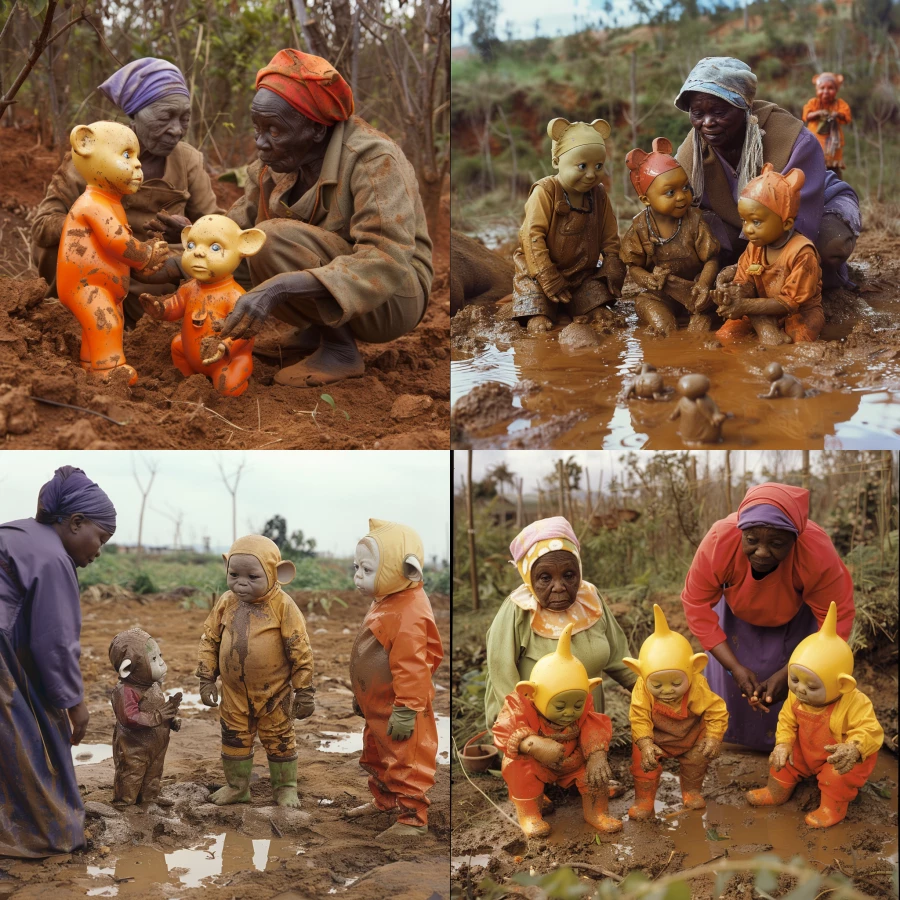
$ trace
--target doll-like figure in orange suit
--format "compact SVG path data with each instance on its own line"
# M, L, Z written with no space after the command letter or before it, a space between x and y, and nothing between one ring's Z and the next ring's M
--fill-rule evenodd
M186 377L199 373L209 377L220 395L237 397L245 392L253 369L253 340L218 338L224 322L245 290L231 276L243 257L255 255L262 247L266 237L263 231L254 228L243 230L226 216L207 215L183 230L182 239L185 248L182 258L182 268L191 279L181 285L174 294L161 297L143 293L139 299L145 311L155 319L169 321L182 320L182 331L172 339L171 352L174 365Z
M124 369L129 385L137 381L137 372L126 363L123 345L124 320L122 304L128 290L131 268L150 274L160 267L170 254L165 241L138 242L129 226L121 200L124 195L136 193L144 182L135 133L125 125L103 121L74 127L70 135L73 165L88 185L67 214L59 246L57 265L57 289L60 302L74 314L83 329L79 363L84 370L106 377L115 369Z
M495 746L504 753L502 773L521 828L527 837L543 837L552 830L542 817L542 812L550 804L543 792L546 784L553 783L565 788L575 784L581 795L584 820L597 829L609 833L622 830L622 822L608 815L609 785L611 774L607 756L613 729L609 717L594 710L591 691L601 682L600 678L589 679L582 663L571 652L572 623L568 623L560 636L556 651L543 657L534 665L529 680L519 682L514 693L508 694L492 730Z
M804 818L811 827L829 827L845 819L848 806L874 769L884 735L869 698L859 691L852 675L854 660L850 647L837 633L837 606L832 602L819 632L806 638L796 647L789 660L788 677L789 696L779 714L774 748L769 758L770 770L766 787L747 792L747 799L754 806L780 805L787 802L801 778L816 776L821 793L820 806Z

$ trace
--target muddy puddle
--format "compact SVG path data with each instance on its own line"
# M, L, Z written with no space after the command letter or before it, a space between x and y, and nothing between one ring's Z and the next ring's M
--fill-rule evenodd
M571 350L559 346L560 327L545 335L512 337L501 305L494 309L502 326L493 340L490 328L473 342L457 341L458 316L453 325L451 404L484 382L493 381L512 386L527 379L541 389L513 402L522 414L500 424L470 432L474 447L508 446L527 428L542 428L526 446L591 449L662 449L683 447L677 423L667 420L678 399L660 402L634 399L625 406L618 402L618 394L644 361L656 366L668 386L675 387L682 374L698 371L711 379L710 395L722 411L733 415L723 426L723 448L858 449L871 447L900 448L900 357L896 343L896 325L900 308L900 296L891 286L854 295L844 291L829 310L830 321L818 343L763 348L754 337L719 346L711 334L690 334L682 330L666 338L651 336L638 322L632 299L626 296L616 305L626 324L609 335L598 332L599 346ZM803 381L808 393L804 399L761 400L756 396L769 388L763 369L773 361ZM873 277L874 267L863 258L853 260L857 276Z
M112 745L106 744L90 744L82 743L71 748L74 766L96 764L112 758L113 754Z
M317 746L317 750L330 753L358 753L362 751L363 732L343 732L323 731L322 734L326 737ZM436 719L438 735L438 744L437 763L444 765L449 765L450 759L450 717L437 715Z

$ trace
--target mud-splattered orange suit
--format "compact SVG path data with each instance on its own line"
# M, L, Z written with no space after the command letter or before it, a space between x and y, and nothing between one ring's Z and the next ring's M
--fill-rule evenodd
M313 661L304 618L293 599L283 591L277 579L276 567L281 560L276 546L266 538L252 535L237 540L226 557L236 554L250 554L259 560L268 577L269 591L254 602L240 601L230 590L221 596L207 618L200 641L196 674L205 683L221 675L222 693L219 705L223 758L244 759L252 757L253 739L257 732L271 762L297 759L292 703L294 691L312 685Z
M201 346L206 338L216 338L226 317L231 313L239 297L246 292L230 275L214 282L202 283L193 279L181 285L175 294L161 299L165 310L157 317L167 321L182 319L182 331L172 339L171 350L173 363L183 375L203 374L210 378L219 393L226 396L239 396L246 391L253 368L252 352L254 340L223 340L228 349L223 359L209 365L203 365L203 359L213 357L218 341L208 341L206 350Z
M120 196L89 184L67 214L59 247L57 270L57 285L60 302L76 316L82 328L80 366L89 371L105 371L124 364L123 332L124 322L122 303L129 287L131 269L143 269L153 256L153 242L138 242L128 224Z
M442 645L429 600L421 586L411 586L374 600L363 621L351 651L350 672L353 692L365 719L360 766L369 774L368 785L376 805L383 811L399 807L398 823L419 827L427 825L428 790L434 785L438 742L436 723L432 703L435 692L432 677L443 659ZM371 520L369 537L377 541L380 553L380 567L375 589L379 592L395 583L412 584L400 574L408 545L396 540L398 528L414 536L412 530L399 525ZM412 736L406 741L394 740L386 731L395 704L417 712ZM422 550L420 541L417 554L421 560Z

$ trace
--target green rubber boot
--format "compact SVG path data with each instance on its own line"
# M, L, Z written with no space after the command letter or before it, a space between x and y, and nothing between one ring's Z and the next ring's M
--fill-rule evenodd
M211 795L210 801L218 805L251 802L249 787L253 761L252 757L245 759L234 759L223 756L222 761L227 784Z
M297 792L297 759L285 761L269 761L270 777L273 796L277 805L284 807L300 807L300 802Z

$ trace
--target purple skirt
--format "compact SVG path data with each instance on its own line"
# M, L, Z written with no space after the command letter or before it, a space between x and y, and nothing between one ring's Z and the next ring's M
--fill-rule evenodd
M730 648L739 662L753 672L760 682L787 664L791 654L801 640L818 630L817 622L811 609L805 603L793 619L781 626L771 627L753 625L737 617L730 608L723 596L714 608ZM769 751L774 747L777 719L784 701L772 705L768 714L753 710L732 677L710 653L709 662L704 673L714 693L725 699L730 721L723 741L762 751Z

